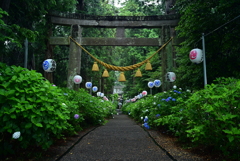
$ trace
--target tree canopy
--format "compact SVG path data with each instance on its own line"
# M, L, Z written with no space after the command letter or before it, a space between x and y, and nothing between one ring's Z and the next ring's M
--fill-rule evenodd
M70 32L70 28L64 26L54 25L50 24L49 13L53 11L88 14L89 15L112 16L116 15L121 16L141 16L162 15L166 14L165 9L165 4L168 0L159 0L155 1L151 0L128 0L122 3L122 7L118 8L112 4L115 1L105 0L65 0L57 1L53 0L37 2L33 0L24 0L20 1L16 0L2 0L0 11L0 61L12 65L18 65L23 66L24 52L24 41L27 37L29 41L29 64L35 63L35 70L41 73L44 73L41 66L42 62L47 56L49 48L48 40L50 36L69 36ZM176 85L196 89L203 88L203 69L202 64L192 64L188 57L190 51L194 48L198 48L202 49L202 42L201 37L204 32L205 40L207 71L208 84L218 77L231 77L240 78L239 68L240 62L238 54L240 49L239 41L240 37L240 23L239 12L240 2L237 0L221 0L217 1L209 0L176 0L176 3L170 8L181 16L180 21L176 29L177 35L181 43L176 49L177 56L175 59L177 65L176 68L171 68L177 75ZM101 60L113 65L124 66L133 64L143 60L157 50L157 47L113 47L109 46L95 47L88 46L86 49L95 56ZM151 61L153 68L152 72L146 71L141 67L143 77L134 79L135 71L130 71L125 73L127 80L125 84L130 97L145 89L148 81L156 79L161 79L161 69L162 61L159 53ZM58 62L58 67L54 75L54 83L61 86L65 86L67 78L68 56L69 49L64 46L55 46L53 56ZM97 73L91 72L93 61L86 53L82 55L82 64L81 73L87 81L91 78L98 78L94 80L96 84L100 81L102 72L104 68L100 66L101 72ZM161 38L161 31L158 29L126 29L125 37ZM115 37L116 29L96 28L85 28L82 33L84 37ZM110 92L117 79L114 71L110 71L111 78L104 79L103 88ZM161 90L155 88L153 92L158 92ZM168 52L173 52L169 46Z

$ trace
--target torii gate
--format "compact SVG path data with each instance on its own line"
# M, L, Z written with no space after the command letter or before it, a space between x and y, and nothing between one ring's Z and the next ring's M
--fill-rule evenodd
M175 14L168 15L154 16L92 16L79 14L75 13L76 14L51 13L51 21L53 24L65 26L71 26L71 35L78 43L82 45L95 46L159 46L159 47L167 41L171 37L175 37L174 27L177 26L179 20L179 16ZM69 45L70 47L68 75L67 88L74 89L74 84L72 80L76 73L80 74L81 62L81 55L82 49L77 46L74 42L70 41L68 37L50 37L50 45ZM125 38L125 28L161 28L161 38ZM116 34L115 38L98 38L82 37L82 29L86 27L97 27L112 28L116 28ZM167 60L166 62L167 56L165 50L163 50L161 55L162 61L162 74L166 72ZM162 75L162 81L166 80L165 79L164 74ZM165 90L165 87L161 87Z

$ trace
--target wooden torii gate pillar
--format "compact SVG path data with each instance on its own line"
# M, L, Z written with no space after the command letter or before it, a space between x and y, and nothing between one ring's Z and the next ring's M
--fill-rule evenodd
M67 83L67 87L70 89L72 89L77 90L79 87L79 83L78 85L73 83L73 79L76 74L80 75L81 67L81 58L82 50L77 44L72 41L69 40L70 46L69 53L72 53L70 54L69 55L68 72ZM82 27L76 24L71 26L71 34L72 38L76 40L77 42L81 44L82 32Z

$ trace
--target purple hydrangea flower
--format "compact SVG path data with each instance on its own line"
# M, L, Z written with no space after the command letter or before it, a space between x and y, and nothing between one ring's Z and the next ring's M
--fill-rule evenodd
M76 113L74 116L75 119L78 119L79 117L78 113L77 115Z

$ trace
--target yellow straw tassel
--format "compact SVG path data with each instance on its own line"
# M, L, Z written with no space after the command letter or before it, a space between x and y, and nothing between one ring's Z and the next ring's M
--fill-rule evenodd
M123 82L127 80L126 79L124 73L125 72L121 72L118 80L119 82Z
M92 71L99 71L99 68L97 62L94 62L92 69Z
M107 69L105 69L102 75L102 77L109 77L109 73L108 73Z
M140 69L138 67L138 70L136 72L135 77L142 77L142 74Z
M152 70L152 67L150 61L148 59L146 66L145 65L145 70Z

